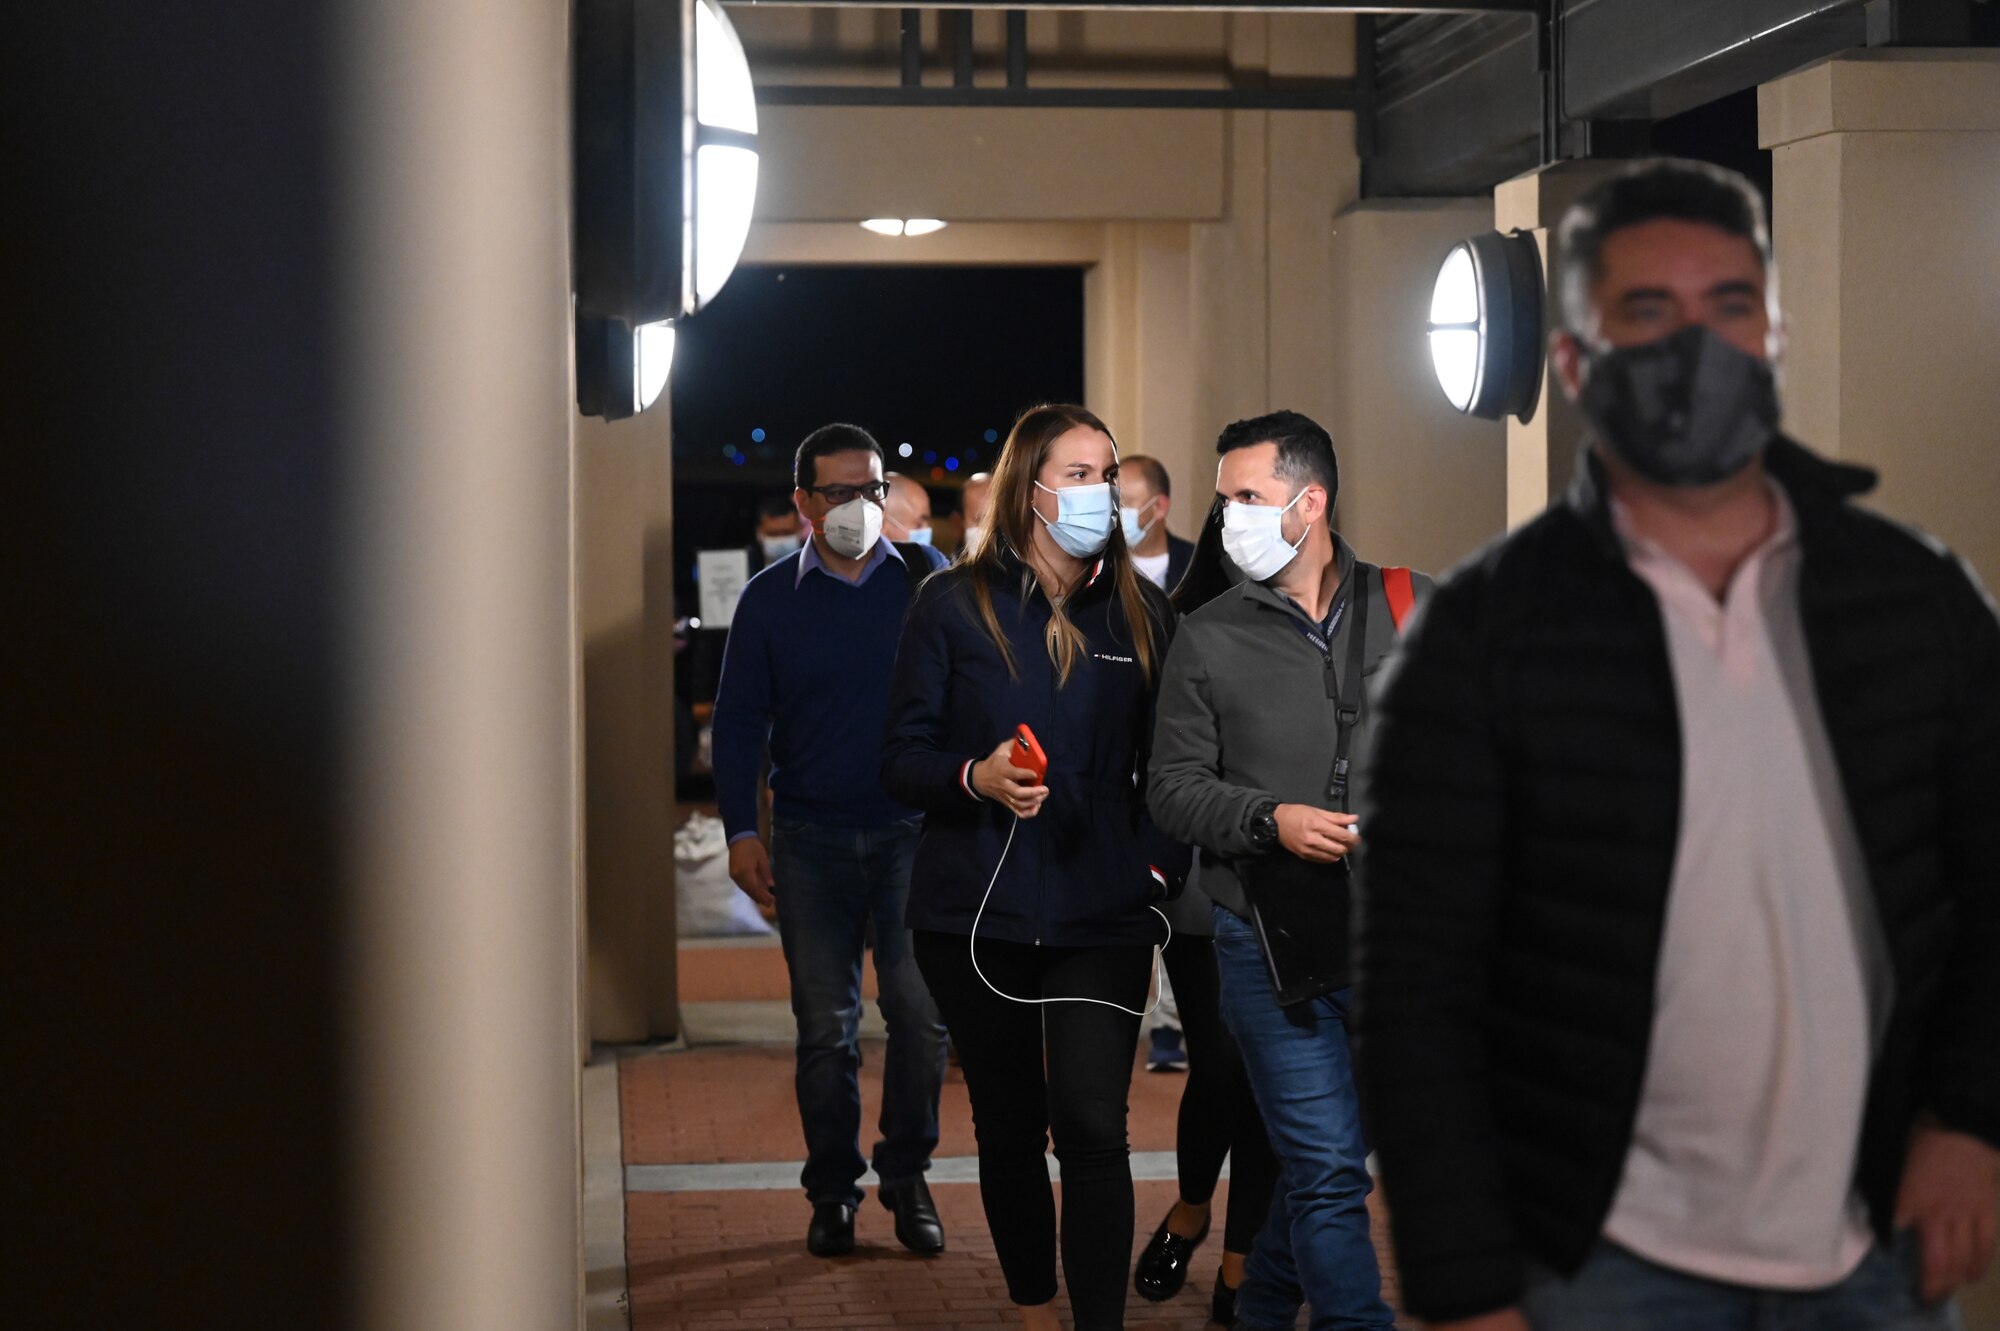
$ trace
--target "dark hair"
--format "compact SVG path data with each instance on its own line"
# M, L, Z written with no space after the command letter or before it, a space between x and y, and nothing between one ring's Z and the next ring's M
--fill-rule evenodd
M1236 450L1269 442L1278 445L1277 475L1296 485L1318 483L1327 490L1329 513L1338 497L1338 465L1330 434L1316 422L1299 412L1283 410L1229 424L1217 439L1216 451L1219 456Z
M1120 473L1137 472L1144 476L1147 482L1157 496L1171 496L1171 480L1168 471L1159 460L1149 455L1134 454L1120 459Z
M757 520L787 518L795 516L796 510L792 498L789 494L772 494L760 500L757 509Z
M808 435L800 445L795 456L794 479L796 487L805 488L817 484L816 462L818 458L846 452L871 452L879 459L885 458L881 446L864 428L852 424L832 423L818 428Z
M1171 591L1171 600L1177 612L1183 616L1191 613L1243 579L1222 548L1223 502L1219 495L1212 504L1195 543L1183 576Z
M1680 159L1655 159L1640 164L1592 188L1565 212L1556 231L1552 265L1554 291L1563 325L1579 332L1587 322L1590 287L1602 276L1602 249L1608 237L1621 229L1665 218L1700 223L1750 241L1767 273L1772 269L1771 241L1762 198L1752 184L1739 173L1712 164Z

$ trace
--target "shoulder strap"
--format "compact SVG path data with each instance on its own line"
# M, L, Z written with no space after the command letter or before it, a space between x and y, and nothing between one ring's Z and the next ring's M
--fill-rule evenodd
M901 562L913 598L921 581L933 571L927 553L927 547L914 542L892 542L893 546L901 557Z
M1411 570L1406 567L1389 567L1382 570L1385 594L1396 629L1401 633L1414 606L1414 591Z
M1328 662L1329 681L1328 694L1337 700L1337 746L1327 794L1338 812L1349 813L1350 771L1350 751L1354 732L1358 725L1365 696L1362 681L1365 664L1365 650L1370 577L1376 570L1370 565L1356 561L1352 571L1346 629L1349 634L1345 668L1336 688L1331 676L1331 658Z

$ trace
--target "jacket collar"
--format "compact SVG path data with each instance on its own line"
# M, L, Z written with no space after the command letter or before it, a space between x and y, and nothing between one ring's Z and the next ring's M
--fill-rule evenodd
M1874 490L1879 475L1872 469L1825 459L1786 436L1776 435L1764 454L1765 469L1785 492L1797 515L1802 538L1806 538L1849 500ZM1564 504L1577 515L1609 556L1623 561L1624 553L1612 520L1608 479L1591 437L1580 445L1573 479Z
M1072 593L1069 599L1072 603L1084 603L1108 592L1114 580L1108 575L1107 558L1101 555L1088 566L1083 580ZM1030 575L1029 568L1011 546L1004 543L1000 553L998 581L1010 587L1019 587L1022 579Z
M1295 616L1303 613L1290 599L1267 584L1245 578L1239 585L1239 594L1246 601ZM1339 533L1334 532L1335 554L1339 575L1339 585L1343 590L1349 586L1357 562L1357 556L1352 548Z

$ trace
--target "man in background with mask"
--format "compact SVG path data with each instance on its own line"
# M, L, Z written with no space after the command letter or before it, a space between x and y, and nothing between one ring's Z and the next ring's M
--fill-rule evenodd
M1141 453L1120 458L1118 489L1122 532L1139 574L1170 594L1188 565L1193 544L1169 533L1165 522L1171 505L1171 477L1159 459ZM1188 1063L1178 1007L1169 976L1162 975L1155 1010L1147 1025L1148 1049L1145 1066L1149 1072L1176 1073L1185 1071ZM1178 937L1189 934L1183 923L1192 912L1200 915L1199 933L1206 937L1209 908L1206 898L1185 891L1174 903L1174 917L1170 920Z
M880 1132L871 1160L898 1239L914 1253L941 1253L945 1238L924 1179L937 1138L945 1032L914 960L904 916L919 816L888 798L878 778L892 667L901 624L917 582L944 562L931 548L882 540L886 491L879 443L857 426L833 423L810 434L796 452L794 504L812 528L807 546L770 566L748 582L731 623L713 724L714 771L733 880L762 906L776 908L797 1027L796 1091L808 1156L801 1180L813 1209L806 1244L816 1256L852 1252L861 1178L858 1027L864 942L872 922L880 1007L888 1030ZM758 831L756 778L767 741L773 802L771 845L767 851Z
M1853 505L1874 474L1823 460L1776 432L1780 328L1763 204L1743 178L1708 165L1653 161L1597 187L1565 215L1556 238L1554 368L1591 429L1570 495L1441 585L1387 684L1363 814L1369 828L1358 941L1361 1064L1408 1308L1438 1329L1955 1327L1946 1296L1983 1270L1992 1252L2000 1107L2000 621L1970 571L1933 542Z
M756 544L752 561L754 569L761 570L803 547L804 539L801 519L790 495L774 494L759 502L756 524Z
M888 540L930 546L934 543L931 522L931 501L928 491L920 482L903 473L892 473L887 476L888 494L883 504L884 517L883 532Z
M1166 520L1171 507L1171 478L1164 465L1150 455L1136 454L1121 458L1118 481L1123 533L1138 572L1171 594L1185 570L1193 551L1193 543L1168 533Z
M961 493L961 554L970 554L976 547L986 527L991 500L992 475L981 471L972 475L964 482Z
M1283 411L1227 426L1217 442L1224 551L1246 579L1185 617L1164 666L1150 770L1149 806L1162 830L1203 850L1202 888L1213 900L1214 944L1224 1020L1237 1042L1281 1172L1270 1213L1246 1264L1237 1304L1238 1326L1263 1331L1292 1327L1302 1302L1310 1304L1312 1328L1390 1328L1365 1203L1371 1187L1349 1054L1345 859L1361 842L1347 803L1350 773L1367 759L1371 721L1362 680L1395 645L1399 621L1412 596L1428 595L1429 580L1366 565L1331 528L1339 471L1329 435L1297 412ZM1318 935L1300 942L1328 966L1320 992L1281 1006L1260 945L1244 875L1270 862L1327 866L1313 881L1333 898Z

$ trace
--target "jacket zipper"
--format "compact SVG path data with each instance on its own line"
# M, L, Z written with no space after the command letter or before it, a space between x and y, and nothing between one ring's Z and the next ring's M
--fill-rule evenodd
M1038 913L1035 946L1040 947L1042 943L1042 936L1046 931L1047 864L1038 860L1041 872L1041 889L1038 895ZM1049 674L1050 685L1049 696L1050 700L1049 717L1053 720L1055 716L1059 690L1059 685L1052 663Z

